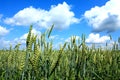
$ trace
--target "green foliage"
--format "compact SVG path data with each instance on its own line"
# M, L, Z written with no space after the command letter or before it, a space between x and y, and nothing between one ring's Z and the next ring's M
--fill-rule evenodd
M71 37L71 42L65 43L57 50L53 49L52 45L53 47L52 41L47 41L46 38L50 39L49 38L51 33L54 26L53 24L52 26L48 31L48 32L43 33L40 38L37 38L37 35L32 34L32 26L30 26L30 28L26 42L26 49L24 50L19 50L20 44L16 45L13 49L11 45L9 50L0 50L0 80L119 80L120 78L120 52L117 48L116 50L116 43L113 45L115 45L112 50L99 48L95 48L95 44L93 44L92 48L90 48L86 45L85 40L85 35L82 35L81 40L79 38L77 41L75 36Z

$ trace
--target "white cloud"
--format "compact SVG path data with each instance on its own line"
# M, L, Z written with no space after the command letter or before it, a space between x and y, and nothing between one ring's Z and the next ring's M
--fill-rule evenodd
M68 38L64 41L67 42L71 42L71 38L75 37L76 41L77 40L81 38L78 36L72 36Z
M90 9L92 10L89 10L84 13L84 17L87 19L89 24L93 27L93 31L98 32L104 31L111 32L119 29L120 27L120 7L119 0L112 0L108 1L105 5L100 7L96 6L93 8Z
M61 42L58 42L54 44L53 45L53 49L59 49L61 44L62 46L64 43L60 41Z
M0 43L3 43L0 45L0 49L7 48L9 47L10 43L10 41L5 40L2 38L0 38Z
M87 39L86 38L86 43L104 43L109 40L110 40L110 37L108 36L100 36L100 34L96 34L92 33L90 34L89 35Z
M0 36L3 36L9 33L9 29L8 31L5 27L0 26Z
M59 35L52 35L51 34L50 39L55 40L53 39L58 39Z
M40 27L47 28L51 26L53 24L55 24L55 28L59 29L63 29L68 27L72 24L80 22L79 21L79 19L75 18L75 16L74 11L73 13L70 9L72 8L65 2L62 3L64 4L58 4L57 6L53 5L51 6L50 10L46 11L48 10L41 9L39 8L37 9L31 6L32 7L25 8L22 10L21 10L15 14L12 18L6 18L4 21L5 23L13 25L17 25L28 26L31 24L34 24Z
M27 40L28 33L25 33L25 34L20 37L21 38L16 38L14 39L14 43L18 43L25 44L26 42L26 38ZM37 38L41 36L41 32L36 30L37 29L32 29L32 34L37 35Z

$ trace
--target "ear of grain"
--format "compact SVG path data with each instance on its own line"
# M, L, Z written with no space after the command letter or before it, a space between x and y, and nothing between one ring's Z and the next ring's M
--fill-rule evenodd
M26 48L28 48L28 46L31 40L30 41L31 38L32 26L31 24L29 31L26 42Z
M54 26L54 24L53 24L50 29L48 33L48 38L49 38Z

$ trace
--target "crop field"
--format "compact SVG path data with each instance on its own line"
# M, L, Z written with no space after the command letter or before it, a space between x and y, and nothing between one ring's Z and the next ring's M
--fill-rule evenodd
M51 33L54 26L54 24L52 27L42 34L41 34L40 38L36 37L38 36L31 33L32 29L32 26L30 26L29 34L28 34L26 42L26 49L21 50L20 48L20 44L18 44L14 47L11 45L9 49L6 49L0 50L0 80L119 80L120 78L120 51L118 47L120 46L114 44L113 49L104 48L106 49L99 48L95 48L94 43L92 48L88 47L86 43L85 42L85 35L83 35L82 34L81 39L76 40L76 38L75 36L71 37L71 41L69 42L65 42L64 44L60 45L59 49L54 49L53 47L53 43L50 39L49 41L50 35ZM107 44L106 47L108 47Z

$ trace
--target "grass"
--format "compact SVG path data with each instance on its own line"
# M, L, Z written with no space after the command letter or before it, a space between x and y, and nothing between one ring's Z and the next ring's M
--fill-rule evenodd
M75 36L71 37L71 42L65 43L57 50L53 49L52 45L53 47L52 41L48 41L45 39L49 39L51 33L54 26L53 24L52 27L42 34L40 38L37 38L37 35L35 35L31 33L32 29L32 26L30 26L30 28L28 36L26 42L26 49L22 50L19 49L20 45L21 44L16 45L13 49L12 45L8 50L4 49L5 50L0 50L0 80L119 80L120 78L120 52L117 47L117 49L113 48L112 50L99 48L94 48L94 44L92 48L90 48L88 47L85 42L85 35L82 35L81 40L79 38L77 41Z

